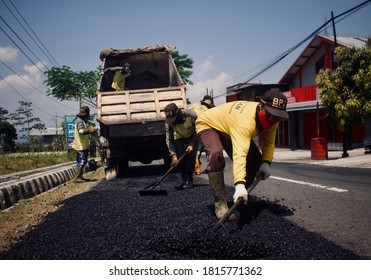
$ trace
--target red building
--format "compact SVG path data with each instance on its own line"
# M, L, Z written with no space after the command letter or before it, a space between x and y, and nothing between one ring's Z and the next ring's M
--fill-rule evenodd
M254 100L253 95L255 95L255 100L259 100L261 93L271 88L278 88L288 97L288 105L287 110L290 116L288 121L281 122L277 135L276 144L280 147L289 147L292 149L297 149L301 148L308 149L311 145L311 139L316 138L323 138L327 140L329 150L342 150L342 132L330 123L323 108L319 95L319 90L316 85L315 80L316 76L321 69L329 69L336 70L336 65L334 59L335 44L333 36L325 35L316 35L278 82L278 84L271 85L251 84L247 84L237 85L227 88L227 101L238 100ZM352 130L351 135L348 135L348 149L360 147L363 147L363 138L367 135L371 135L371 122L369 121L365 124L360 124ZM367 38L359 38L338 36L336 39L338 46L360 48L366 46Z

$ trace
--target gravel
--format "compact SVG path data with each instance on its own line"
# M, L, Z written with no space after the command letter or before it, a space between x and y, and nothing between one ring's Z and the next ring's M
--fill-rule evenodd
M168 196L140 196L139 191L149 184L157 180L159 176L146 176L122 178L111 181L101 181L89 191L66 199L60 209L47 215L45 221L34 228L9 250L0 254L0 259L71 260L104 260L123 259L134 260L138 259L181 260L213 259L218 260L312 260L356 260L362 258L315 233L309 232L286 220L284 216L295 215L295 209L288 209L277 202L260 199L252 196L248 205L237 209L238 222L226 223L227 233L222 229L213 234L208 227L214 225L216 221L214 214L212 193L206 181L197 176L194 189L179 191L172 188L178 184L179 174L170 174L157 189L167 189ZM228 201L232 201L233 189L227 186Z

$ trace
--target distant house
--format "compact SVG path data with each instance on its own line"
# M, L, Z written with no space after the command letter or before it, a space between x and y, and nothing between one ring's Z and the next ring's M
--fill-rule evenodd
M279 128L277 132L276 145L280 147L290 147L291 149L308 148L311 146L311 139L316 138L325 138L328 143L328 149L338 150L342 150L342 133L337 127L333 127L330 123L323 108L319 95L319 89L317 88L315 80L316 76L321 69L327 69L336 70L336 64L334 58L335 44L333 36L323 35L317 35L314 36L307 46L278 82L277 84L261 84L247 83L234 85L227 88L227 102L238 100L246 100L259 101L261 94L272 88L277 88L287 96L288 100L287 110L290 116L289 120L280 122ZM348 139L348 143L354 148L363 146L363 138L368 135L371 135L371 120L364 124L361 123L352 130L351 139ZM361 48L366 45L367 38L361 38L337 36L337 46Z
M40 136L42 137L42 142L43 146L47 146L51 144L56 136L59 135L64 135L64 133L63 128L59 127L57 130L55 127L48 127L50 128L46 128L46 130L41 131L33 129L30 131L30 135L31 137Z
M292 148L306 148L310 146L311 139L319 137L327 139L329 149L342 150L342 133L337 127L333 127L330 123L323 108L319 95L319 90L316 85L315 80L316 76L321 69L330 69L334 71L337 66L334 60L335 44L334 37L329 35L318 35L313 38L280 80L278 83L288 85L290 89L284 93L288 98L288 105L287 110L290 116L289 125L289 146ZM369 124L360 124L352 130L351 139L348 139L348 145L354 148L359 147L363 145L363 138L367 133L371 135L369 131ZM366 45L367 38L361 38L336 36L338 46L361 48Z

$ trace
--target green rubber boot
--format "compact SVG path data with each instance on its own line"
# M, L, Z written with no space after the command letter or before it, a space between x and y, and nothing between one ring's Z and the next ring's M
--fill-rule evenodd
M222 172L210 172L209 174L208 172L209 182L213 192L214 198L215 213L217 218L217 219L221 219L226 213L229 209L226 200L225 196L225 192L224 173ZM228 221L232 221L236 220L236 216L233 214L229 217Z

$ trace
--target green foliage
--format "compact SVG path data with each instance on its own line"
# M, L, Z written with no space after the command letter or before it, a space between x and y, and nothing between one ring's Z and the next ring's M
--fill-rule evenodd
M63 163L70 162L75 159L65 152L61 153L52 153L48 154L44 153L43 154L33 153L27 153L19 154L21 153L14 154L0 155L0 175L10 174L16 172L30 170L43 167L50 166Z
M334 73L331 73L329 69L320 71L316 78L317 86L321 89L320 98L330 118L342 128L352 128L359 123L367 121L371 116L371 53L370 42L365 47L360 49L340 47L336 48L336 59L338 66Z
M3 122L8 121L9 117L8 116L8 110L4 109L5 108L0 107L0 122Z
M32 111L31 107L32 103L31 102L19 101L20 106L16 111L15 113L10 113L10 118L15 126L19 126L22 128L18 131L21 132L25 132L28 141L30 139L30 135L29 135L31 130L34 129L41 131L46 129L45 124L41 123L41 122L40 118L36 117L34 117Z
M15 145L15 140L17 139L17 135L15 127L13 125L6 121L0 121L0 144L1 148L0 152L5 153L9 152L14 151Z
M48 87L47 91L48 95L51 95L56 98L62 101L66 100L77 101L82 101L85 103L95 107L96 105L95 99L96 95L97 86L99 79L99 74L101 71L101 67L99 67L94 71L80 71L76 72L71 70L69 66L63 66L61 67L54 67L49 70L45 72L47 78L44 82Z
M194 68L193 67L193 59L188 57L188 55L180 55L178 51L174 51L172 56L174 60L174 62L176 66L183 81L187 84L193 85L193 82L189 80L189 78L192 74L193 73L190 69Z

